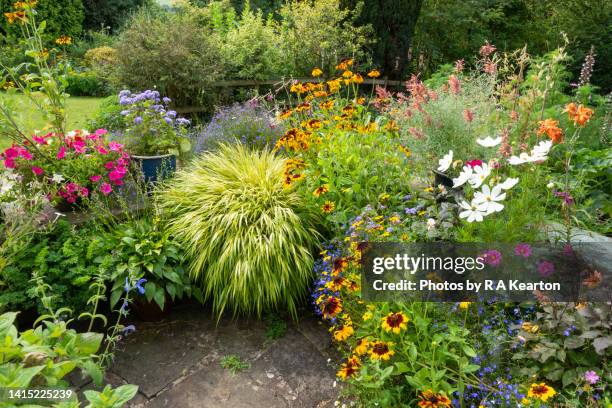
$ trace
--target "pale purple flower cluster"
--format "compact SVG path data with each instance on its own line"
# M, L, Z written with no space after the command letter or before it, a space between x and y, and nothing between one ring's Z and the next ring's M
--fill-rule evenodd
M177 112L168 108L171 101L169 97L161 97L159 92L154 90L146 90L140 93L132 93L128 90L122 90L119 94L119 104L127 108L120 112L123 116L127 116L135 112L139 114L133 118L134 124L139 125L143 123L143 115L156 116L168 124L180 126L189 126L190 120L181 117L177 117Z
M274 117L264 108L259 105L255 99L245 103L237 103L217 110L209 124L196 134L192 136L196 153L214 150L221 143L231 143L238 142L256 148L273 147L278 139L283 135L286 129L281 123L277 123Z

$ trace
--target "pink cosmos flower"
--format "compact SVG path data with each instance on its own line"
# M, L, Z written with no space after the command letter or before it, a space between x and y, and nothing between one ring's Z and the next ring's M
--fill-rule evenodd
M107 196L112 192L112 188L111 185L105 182L101 184L101 185L99 188L100 192L106 196Z
M109 132L105 129L102 128L95 130L94 134L97 136L102 136L108 133Z
M472 168L476 167L477 166L482 166L483 162L482 161L478 159L473 159L475 160L467 161L466 160L466 165Z
M71 204L76 202L77 197L73 195L68 195L70 196L66 197L66 201Z
M99 153L103 155L107 155L109 152L103 147L105 146L100 145L96 147L96 149Z
M537 269L539 273L542 277L548 277L552 275L555 269L554 265L551 261L544 260L539 263Z
M65 158L65 153L66 151L64 146L61 146L57 154L56 158L59 160L60 160Z
M96 183L101 180L102 177L99 175L95 175L90 177L90 181L94 182L95 183Z
M481 256L486 264L496 267L500 264L502 258L502 254L499 251L495 250L486 250Z
M525 258L527 258L531 255L532 251L531 246L528 244L524 243L520 243L515 247L514 251L517 256L521 256Z
M45 171L41 168L36 166L33 166L31 169L34 174L38 176L42 175L44 172Z
M35 136L32 136L32 140L38 144L47 144L45 137L37 136L33 135Z
M87 197L89 194L89 189L85 187L81 187L80 191L80 195L84 197Z
M114 168L115 167L115 163L112 161L110 161L106 163L104 167L106 168L104 169L110 170Z

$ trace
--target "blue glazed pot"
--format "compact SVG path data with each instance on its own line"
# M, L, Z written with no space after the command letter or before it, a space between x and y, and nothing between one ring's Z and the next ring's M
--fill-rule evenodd
M176 156L172 154L165 154L167 155L149 156L130 156L133 161L142 172L145 183L155 183L171 176L176 170Z

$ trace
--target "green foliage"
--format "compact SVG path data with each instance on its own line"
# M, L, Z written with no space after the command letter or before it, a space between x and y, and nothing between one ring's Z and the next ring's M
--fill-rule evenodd
M0 386L28 388L41 387L52 387L67 388L69 384L64 380L65 376L77 368L88 374L98 386L102 380L102 373L92 357L99 349L103 338L103 334L93 333L78 333L72 329L67 329L67 322L46 320L36 328L19 333L13 323L18 313L11 312L0 315L0 339L3 345L3 351L0 357Z
M184 247L189 260L191 276L203 286L206 298L212 298L214 311L220 317L224 311L231 310L235 313L254 313L259 315L270 309L285 307L295 315L297 302L303 298L310 282L313 262L312 251L317 243L318 234L315 229L316 217L305 204L303 198L294 190L284 188L282 184L285 161L269 152L250 151L241 145L221 146L217 152L204 154L194 161L190 167L178 171L175 178L159 192L158 201L167 218L169 232Z
M250 366L250 363L242 360L239 356L235 355L228 355L221 358L220 364L222 368L227 369L234 375L241 371L247 370Z
M49 46L54 46L55 39L62 35L64 35L75 38L81 35L84 18L84 10L82 0L39 0L36 6L37 21L47 21L47 27L43 35L44 42ZM6 34L5 41L11 42L22 36L19 24L9 24L6 18L0 19L0 30ZM12 11L13 0L0 0L0 9L3 13Z
M89 403L85 408L121 408L135 396L138 390L138 386L130 384L126 384L113 389L112 389L111 385L106 385L104 389L100 392L93 390L85 390L83 393Z
M95 71L87 70L85 71L74 71L66 77L67 82L66 91L69 95L76 96L104 96L108 94L108 90L103 79L98 76Z
M287 329L287 325L286 321L276 314L271 313L267 315L265 319L266 323L266 340L275 340L282 337L286 334Z
M115 95L103 99L93 118L89 124L89 128L94 129L106 129L111 132L115 132L123 128L124 119L121 113L123 109L119 102L119 98Z
M160 309L164 309L166 297L173 301L192 296L201 301L202 295L199 288L193 288L190 283L189 277L182 265L184 258L183 250L179 247L170 234L158 221L145 219L121 224L104 237L105 244L112 252L112 264L108 266L111 273L110 279L113 283L110 298L111 307L115 307L120 299L124 290L126 281L135 282L143 278L147 280L142 289L148 302L155 301Z
M102 261L98 256L104 253L102 243L96 236L95 230L81 226L78 231L64 220L58 220L55 224L54 228L47 232L43 231L36 234L25 248L11 254L12 262L0 272L2 280L5 286L0 296L1 311L14 310L26 310L36 306L36 294L30 283L33 272L42 275L51 287L56 307L68 307L73 310L85 310L87 301L91 295L89 286Z
M550 381L559 382L566 388L571 385L578 386L582 384L585 372L600 367L607 367L609 377L609 359L612 354L612 333L610 308L602 304L586 304L578 306L571 303L551 303L542 306L542 311L537 316L536 320L528 326L523 326L520 332L522 339L521 349L513 355L513 359L516 363L514 370L517 374L525 376L537 375L545 378Z
M102 27L108 27L111 32L118 30L123 24L126 19L139 8L153 5L153 0L83 0L85 18L83 26L87 30L98 30Z

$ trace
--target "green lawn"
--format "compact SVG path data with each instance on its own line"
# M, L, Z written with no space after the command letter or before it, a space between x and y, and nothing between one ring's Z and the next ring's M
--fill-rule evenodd
M96 112L103 98L85 97L69 97L66 104L67 118L67 130L85 128L88 122ZM16 101L16 108L20 109L19 122L29 133L35 130L44 130L47 124L41 115L23 95L15 95ZM0 136L0 148L4 149L11 143L6 137ZM6 98L7 94L3 94L0 98Z

